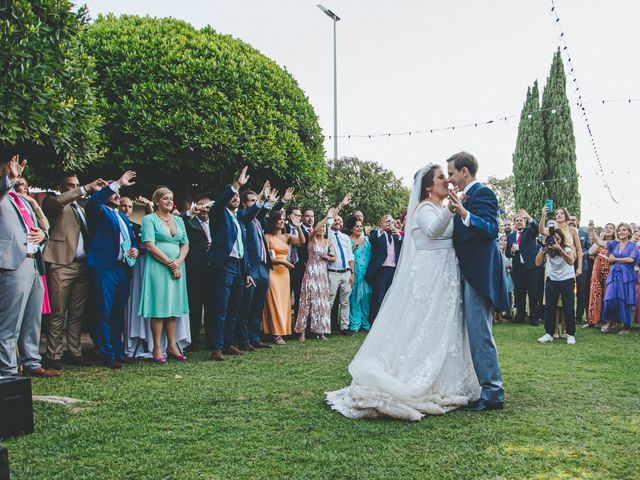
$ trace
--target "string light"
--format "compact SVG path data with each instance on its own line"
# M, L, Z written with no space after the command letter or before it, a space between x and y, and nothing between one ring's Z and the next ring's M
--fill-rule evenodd
M602 176L602 181L611 198L615 204L619 203L614 196L608 183L605 177L605 171L599 153L597 146L590 124L589 119L585 106L586 102L582 102L582 94L575 73L575 69L569 51L565 33L562 26L555 2L555 0L551 0L551 13L555 18L555 22L560 31L560 40L564 54L566 58L572 80L575 85L575 92L577 96L577 105L582 111L582 116L586 126L587 130L592 142L592 146L599 171ZM632 103L630 98L628 103ZM602 104L606 103L603 99Z

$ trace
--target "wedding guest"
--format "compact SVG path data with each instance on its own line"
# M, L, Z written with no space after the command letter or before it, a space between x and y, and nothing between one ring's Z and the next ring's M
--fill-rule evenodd
M607 247L601 247L594 239L589 250L589 255L594 257L591 280L589 303L587 322L582 328L587 328L599 324L602 320L602 312L605 288L611 264L607 261ZM611 223L607 223L601 232L600 237L603 241L607 242L615 240L615 225Z
M298 231L297 237L287 232L283 212L272 212L268 219L265 236L272 259L273 268L270 273L270 280L265 307L262 315L264 332L273 336L277 345L283 345L287 342L282 337L291 335L291 291L289 271L293 270L294 264L288 260L290 245L300 245L304 240L304 235L301 228L301 223L293 216L291 220Z
M63 363L78 366L85 365L81 348L81 335L85 310L90 290L90 270L86 264L86 256L89 244L89 231L85 210L78 204L78 200L87 195L95 193L105 186L106 182L99 178L86 185L81 186L77 176L70 173L63 173L56 188L62 193L58 196L49 195L43 199L42 208L51 224L50 235L51 239L44 251L44 259L48 267L48 286L50 291L51 315L45 319L47 344L46 359L47 365L58 370L63 368ZM67 354L63 355L63 346L66 339Z
M189 243L189 249L186 259L187 288L190 316L190 332L191 344L187 347L187 351L198 351L201 344L201 331L204 325L212 322L205 320L211 316L211 307L207 301L213 281L213 270L208 260L208 252L211 246L211 233L209 219L210 205L211 201L208 195L201 195L196 198L194 207L182 216Z
M207 348L211 350L211 361L224 361L224 354L240 356L246 354L237 347L237 330L236 325L239 306L244 288L252 284L253 280L249 274L248 260L245 254L245 247L247 240L245 223L239 219L245 217L245 212L239 210L240 200L239 189L247 183L249 177L247 173L248 167L244 167L234 183L226 187L209 211L209 223L211 238L211 246L207 253L213 272L213 281L210 287L208 299L211 316L205 316L205 332L207 343Z
M128 170L118 180L92 194L86 206L87 225L90 236L85 263L90 267L95 311L95 321L94 340L101 355L101 364L112 369L120 369L128 360L125 354L122 336L124 327L124 316L130 289L130 274L139 253L129 218L119 211L120 189L135 184L135 172Z
M372 297L370 315L371 322L375 321L377 315L385 295L392 282L395 271L396 264L399 259L402 243L402 239L394 225L392 215L385 215L380 219L380 228L372 230L370 237L370 241L372 248L372 256L367 269L366 279L372 288Z
M566 320L567 345L575 345L575 316L574 303L575 299L574 288L576 273L574 269L575 257L574 250L568 246L565 233L561 230L555 230L552 242L547 241L544 247L538 251L535 261L537 266L542 266L545 255L547 260L547 277L545 287L546 308L545 313L545 335L539 338L537 342L544 343L552 342L554 338L556 319L556 309L558 298L562 296Z
M640 231L636 230L633 234L632 240L638 247L638 256L635 267L636 276L637 284L636 282L637 302L635 308L635 313L634 317L636 321L640 323Z
M582 275L576 276L576 323L582 323L588 307L588 288L587 279L589 275L588 268L588 251L591 246L591 240L588 232L580 228L580 218L576 215L570 215L568 224L577 230L580 248L582 252ZM576 270L578 266L576 263Z
M511 274L515 296L516 312L515 323L524 323L526 312L526 300L529 299L529 323L536 326L543 316L539 300L540 296L539 289L541 285L540 279L541 271L544 267L537 266L535 261L539 248L537 241L539 227L537 222L522 208L514 219L513 224L516 230L507 236L506 257L512 260L512 267Z
M592 220L589 225L589 229L595 241L599 246L607 248L608 255L607 260L611 265L606 285L602 318L606 323L601 329L601 333L609 333L615 321L622 321L623 327L618 334L624 335L629 333L632 321L632 308L637 302L636 279L636 273L634 269L638 258L638 246L631 241L631 227L625 223L620 223L616 230L618 240L608 241L601 240L595 233Z
M289 247L289 255L288 260L295 266L290 272L290 277L291 292L293 300L293 312L294 318L297 318L297 313L299 308L300 292L308 258L308 248L307 244L309 236L308 231L304 226L300 231L296 225L302 221L302 214L301 209L297 206L291 206L286 209L286 224L285 229L287 233L295 237L301 232L300 243L296 245L292 244ZM287 192L293 193L293 188L289 188L283 197L283 202L291 196Z
M25 178L21 177L16 182L14 185L14 191L20 194L22 200L29 203L36 217L39 228L45 231L50 231L50 224L36 200L29 195L29 184ZM42 311L43 316L51 313L51 308L46 275L44 273L42 277L44 292ZM52 365L51 368L55 368Z
M333 219L329 219L326 224L330 227L328 237L332 245L333 251L335 255L335 261L328 263L328 270L330 294L330 303L332 308L339 293L340 330L343 335L351 335L349 328L349 320L350 304L349 300L353 284L355 278L353 252L351 246L351 240L346 234L342 232L343 222L342 218L337 214ZM349 195L346 202L350 201Z
M310 234L313 229L314 225L315 217L314 210L308 207L303 209L302 214L302 220L303 228Z
M366 272L371 258L371 245L368 237L364 235L364 230L362 222L354 215L347 220L347 229L349 232L352 248L354 260L354 281L349 301L350 305L349 322L349 331L356 332L360 330L369 331L370 327L369 321L369 317L372 289L365 279Z
M509 219L504 219L502 223L502 229L505 236L509 236L513 231L513 222Z
M39 347L44 289L42 282L45 267L38 253L41 245L46 241L46 233L36 225L37 219L29 203L24 201L12 188L23 172L27 162L16 155L9 160L0 159L0 231L4 236L0 253L0 313L0 376L14 376L18 374L17 350L20 356L19 361L24 375L43 377L59 376L60 372L56 370L49 370L42 367Z
M272 192L268 180L259 195L251 190L245 190L240 194L241 202L240 209L246 213L242 220L246 226L246 253L249 269L249 274L254 282L243 291L237 326L238 345L242 351L254 351L258 349L271 348L271 345L262 342L259 335L262 315L265 305L269 284L272 261L262 224L262 222L276 201L277 191Z
M142 317L151 319L151 327L153 335L153 358L156 363L165 363L166 359L163 355L161 345L161 335L164 327L167 337L166 353L170 357L183 362L186 358L178 348L176 340L176 317L181 317L189 312L184 261L189 250L188 239L182 218L171 214L173 203L173 193L167 188L159 188L153 193L152 200L156 207L156 212L145 216L142 223L142 240L148 252L144 273L139 313Z
M513 297L514 287L512 277L512 258L506 257L507 241L507 235L502 235L499 239L499 246L505 268L507 285L507 289L509 296L510 309L509 312L494 311L494 321L501 321L505 320L504 313L506 313L506 317L507 319L511 317L510 311L513 306Z
M308 246L309 255L301 289L300 306L294 330L298 335L301 342L305 342L305 331L307 327L322 340L326 340L325 334L331 333L331 304L329 298L329 282L327 266L329 261L335 261L335 255L330 250L331 243L325 238L327 221L335 216L341 207L330 210L326 217L316 224L309 237Z

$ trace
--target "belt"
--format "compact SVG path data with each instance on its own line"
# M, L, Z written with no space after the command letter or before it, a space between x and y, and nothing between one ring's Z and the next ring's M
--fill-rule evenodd
M27 258L35 259L35 254L31 253L27 253L26 255L26 259Z
M333 269L328 269L329 272L338 273L344 273L349 272L352 270L348 269L337 270Z

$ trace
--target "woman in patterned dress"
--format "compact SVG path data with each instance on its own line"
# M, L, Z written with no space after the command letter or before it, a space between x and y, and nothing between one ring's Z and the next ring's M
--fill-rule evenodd
M589 304L587 322L582 328L587 328L595 326L601 321L602 317L603 300L607 278L610 268L610 263L602 256L607 256L607 249L598 245L594 240L592 245L589 251L589 255L594 256L590 288ZM611 223L607 223L601 233L600 238L605 241L610 241L615 240L615 225Z

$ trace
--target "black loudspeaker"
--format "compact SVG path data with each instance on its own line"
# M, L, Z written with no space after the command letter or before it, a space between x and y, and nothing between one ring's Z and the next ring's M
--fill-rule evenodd
M10 478L9 469L8 452L6 448L0 446L0 480L9 480Z
M34 429L33 416L31 379L27 377L2 377L0 380L0 439L6 439L21 435L33 433Z

